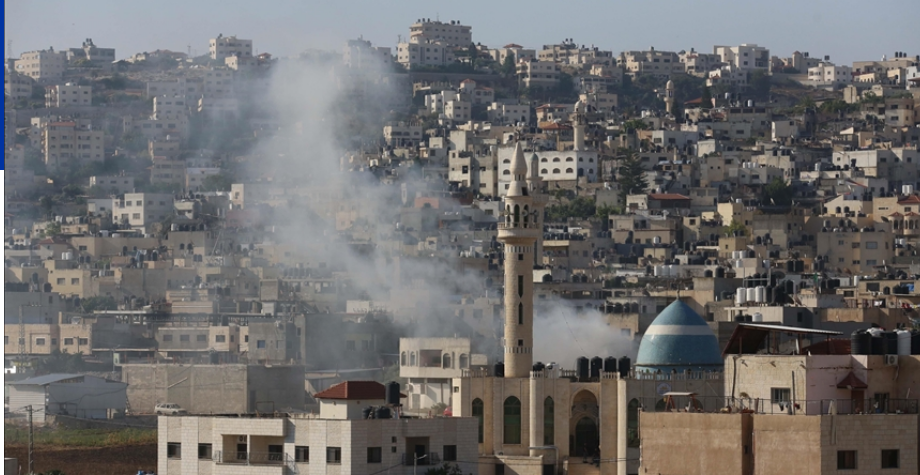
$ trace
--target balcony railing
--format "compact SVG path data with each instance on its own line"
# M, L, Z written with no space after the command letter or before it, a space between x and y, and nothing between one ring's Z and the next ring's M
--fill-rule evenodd
M527 223L520 222L518 223L513 223L497 222L497 228L501 230L502 229L542 229L542 226L536 223L531 222Z
M286 453L274 452L248 452L226 451L217 451L215 459L218 463L252 465L284 465L289 458Z
M696 396L692 398L685 396L676 396L672 398L671 408L667 409L667 400L663 397L650 397L638 398L639 405L644 412L687 412L710 413L735 413L742 412L760 414L828 415L834 413L841 415L868 414L920 414L920 399L825 399L815 400L773 401L769 399Z
M416 460L417 454L413 453L403 453L402 455L401 464L405 466L412 466L416 464L420 466L427 465L436 465L440 463L440 458L438 452L429 452Z

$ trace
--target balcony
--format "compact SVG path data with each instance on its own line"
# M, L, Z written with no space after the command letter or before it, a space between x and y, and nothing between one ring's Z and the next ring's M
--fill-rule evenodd
M227 464L252 465L283 465L293 463L293 461L287 454L280 452L248 452L226 451L217 451L215 459L218 463Z

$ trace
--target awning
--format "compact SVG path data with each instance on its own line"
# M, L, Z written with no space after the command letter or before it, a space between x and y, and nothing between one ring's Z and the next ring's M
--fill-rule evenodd
M868 387L866 383L861 380L851 371L844 379L837 383L837 388L844 389L867 389Z

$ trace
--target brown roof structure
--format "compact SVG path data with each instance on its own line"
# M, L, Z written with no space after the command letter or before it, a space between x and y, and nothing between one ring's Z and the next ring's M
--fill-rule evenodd
M347 381L334 385L314 395L314 398L319 399L361 400L381 400L385 399L386 388L383 384L373 381ZM408 396L400 394L401 399Z
M837 388L846 389L864 389L869 388L867 384L861 380L851 371L844 379L837 383Z

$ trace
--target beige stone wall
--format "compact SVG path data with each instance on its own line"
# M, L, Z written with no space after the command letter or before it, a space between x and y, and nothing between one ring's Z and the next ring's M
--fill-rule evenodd
M884 474L903 475L918 473L918 415L898 415L820 416L821 461L821 474L837 473L837 453L841 450L852 450L857 452L857 468L845 472L854 475ZM899 468L881 470L881 450L899 450Z
M640 422L642 457L639 473L695 475L734 474L744 475L752 473L753 461L751 454L751 429L753 422L751 414L648 413L640 413Z

